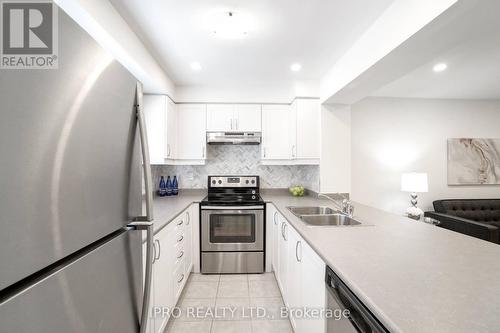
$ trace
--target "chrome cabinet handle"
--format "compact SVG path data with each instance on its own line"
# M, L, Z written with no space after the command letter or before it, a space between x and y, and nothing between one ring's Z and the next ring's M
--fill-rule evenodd
M230 128L232 131L233 127L233 119L231 119L233 118L229 119L230 123Z
M205 151L206 149L203 145L202 150L202 158L206 158L205 157L206 152Z
M181 283L183 280L185 276L184 275L183 273L181 277L177 282L177 283Z
M287 241L286 232L287 225L285 222L283 229L283 237L285 241Z
M283 221L281 224L281 231L282 237L285 241L286 240L284 234L284 228L285 224Z
M238 119L235 119L235 129L238 130L239 128L239 123Z
M179 226L183 224L183 220L179 220L181 221L177 223L177 226Z
M136 90L136 102L135 100L136 115L138 123L143 163L143 173L146 195L146 216L140 216L134 219L136 221L145 221L149 222L153 220L153 190L151 170L149 151L149 146L147 136L147 132L143 107L143 89L141 83L137 81Z
M156 239L153 243L153 248L152 246L153 255L152 262L153 264L156 260L157 255L156 246Z
M292 147L292 157L296 157L296 147L294 144Z
M184 253L184 251L181 251L179 256L177 256L177 259L179 259L183 257Z
M161 256L161 247L160 243L158 239L155 240L155 241L158 245L158 258L157 256L156 260L159 260Z
M184 237L182 234L181 236L177 241L177 242L181 242L184 238Z
M263 147L263 156L265 159L266 155L266 147Z
M187 220L186 225L189 225L190 223L190 213L188 210L186 213L186 218Z
M142 305L140 325L140 333L145 333L147 326L147 321L149 317L150 299L151 294L152 278L153 256L153 222L134 222L127 225L128 230L147 231L146 252L146 261L145 274L144 291Z
M275 211L274 214L273 221L274 219L274 224L277 225L277 211Z
M167 144L167 157L170 157L170 150L171 152L170 148L170 144Z
M295 253L297 262L301 262L301 257L299 260L298 252L298 248L300 244L301 248L301 253L302 251L301 241L297 241L296 244ZM301 256L302 258L302 255Z

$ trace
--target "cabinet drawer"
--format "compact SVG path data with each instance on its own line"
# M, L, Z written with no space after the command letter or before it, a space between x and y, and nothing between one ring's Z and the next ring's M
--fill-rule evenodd
M187 273L185 271L185 262L182 258L176 266L176 267L173 274L173 292L175 303L178 299L182 291L182 288L184 284L188 277Z
M184 230L179 230L175 233L173 241L174 248L178 247L180 245L185 243L186 238L186 234Z
M181 214L180 216L175 219L172 223L174 224L173 229L175 233L179 232L184 230L186 222L184 216L184 214Z
M186 255L184 247L182 244L178 244L180 245L174 247L174 255L173 259L174 265L174 269L176 269L180 263L182 261L183 261Z

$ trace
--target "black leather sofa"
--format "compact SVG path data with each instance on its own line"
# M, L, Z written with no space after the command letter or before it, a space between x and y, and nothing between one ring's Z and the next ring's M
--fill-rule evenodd
M425 216L439 221L439 226L450 230L495 243L500 244L499 240L500 224L500 199L450 199L448 200L438 200L433 202L435 212L426 212Z

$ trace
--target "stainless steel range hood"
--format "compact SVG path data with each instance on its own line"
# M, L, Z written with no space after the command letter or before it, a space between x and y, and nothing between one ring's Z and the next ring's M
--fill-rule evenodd
M261 143L261 132L207 132L207 144L216 145L257 145Z

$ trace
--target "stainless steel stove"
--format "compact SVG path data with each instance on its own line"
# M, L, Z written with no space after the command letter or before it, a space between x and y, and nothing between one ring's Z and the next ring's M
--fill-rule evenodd
M209 274L234 273L262 273L264 269L264 244L265 224L264 203L259 194L259 176L208 176L208 195L201 203L201 272Z

